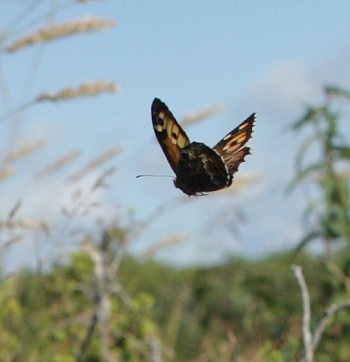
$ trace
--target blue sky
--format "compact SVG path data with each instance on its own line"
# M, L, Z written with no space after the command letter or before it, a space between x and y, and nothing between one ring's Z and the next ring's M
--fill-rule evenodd
M15 164L16 174L10 180L2 182L1 215L5 216L18 198L24 201L17 217L31 216L64 229L66 222L60 210L71 203L71 191L88 188L98 175L91 175L77 184L68 186L65 181L68 176L81 168L88 160L110 147L120 145L123 149L122 155L108 163L117 169L107 190L96 196L102 204L90 217L78 221L87 231L98 232L93 220L100 219L112 221L118 218L125 220L129 209L140 219L149 216L162 205L169 206L130 247L136 253L141 254L159 240L180 232L188 236L183 243L160 252L158 256L164 261L182 264L195 262L210 263L230 254L256 257L294 245L303 232L300 217L305 200L305 192L297 192L287 197L284 191L293 174L293 158L302 137L286 132L286 126L300 115L306 104L322 101L321 87L328 83L350 88L350 3L346 1L305 1L301 2L255 1L140 1L136 2L95 1L80 6L73 1L16 1L1 2L0 9L0 29L6 36L3 47L24 33L37 28L47 18L56 23L72 20L87 14L117 20L114 29L64 39L42 46L29 48L13 54L0 53L0 106L4 113L44 92L99 79L115 80L121 87L121 93L57 104L46 104L33 107L18 118L3 120L2 153L19 144L40 138L47 140L43 150ZM212 145L254 111L259 116L251 144L253 152L234 179L238 182L255 175L261 179L238 193L217 193L204 197L187 199L172 185L172 180L163 178L135 179L138 173L173 174L155 138L151 124L150 105L155 96L161 98L180 120L187 113L215 104L224 104L225 111L185 130L191 139ZM41 181L34 181L32 176L51 160L72 149L82 150L82 156L63 171ZM9 252L9 259L19 265L30 257L45 255L50 248L44 236L32 242L21 242ZM11 133L12 122L16 122L15 134ZM53 241L62 236L58 231ZM231 231L239 228L239 235Z

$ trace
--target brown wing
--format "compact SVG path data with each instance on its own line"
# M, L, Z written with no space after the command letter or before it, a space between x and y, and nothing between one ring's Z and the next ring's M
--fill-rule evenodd
M222 156L226 165L228 169L229 174L231 175L238 170L238 166L243 162L246 155L250 153L250 147L244 147L247 142L251 137L254 125L255 125L256 114L254 113L251 115L237 127L229 133L220 141L212 148L215 150Z
M177 122L175 118L166 105L162 101L155 97L151 109L153 126L157 139L175 174L178 162L179 162L181 149L187 146L190 142L185 132Z

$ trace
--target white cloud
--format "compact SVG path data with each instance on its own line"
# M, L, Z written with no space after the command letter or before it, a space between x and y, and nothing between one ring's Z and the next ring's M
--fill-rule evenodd
M300 60L289 60L285 62L277 64L270 68L265 70L253 83L248 86L242 98L238 104L238 108L247 109L253 109L266 117L270 117L274 119L290 119L298 116L298 112L302 110L305 105L320 102L322 101L322 87L329 84L347 87L350 81L350 51L345 47L329 57L321 59L317 62L307 63Z
M295 109L308 102L313 100L319 93L320 88L318 83L314 80L308 68L300 62L294 61L291 61L279 64L267 70L250 85L239 104L239 108L251 108L264 115L264 117L269 116L274 118L283 119L288 115L295 113Z

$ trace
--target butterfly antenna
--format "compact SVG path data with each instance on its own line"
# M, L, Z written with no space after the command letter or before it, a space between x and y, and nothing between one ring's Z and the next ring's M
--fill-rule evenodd
M151 175L145 174L147 175L137 175L136 178L145 177L169 177L174 178L174 176L168 175Z

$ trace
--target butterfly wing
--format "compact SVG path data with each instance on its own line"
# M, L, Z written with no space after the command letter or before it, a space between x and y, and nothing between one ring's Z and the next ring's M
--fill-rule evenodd
M239 165L243 162L246 155L250 153L250 147L244 147L247 142L251 137L254 125L255 125L256 114L253 113L244 121L237 127L232 131L230 132L212 148L219 153L223 159L228 169L228 173L232 176L238 169Z
M155 98L152 104L151 110L153 127L158 141L170 165L176 174L177 165L179 161L181 153L181 149L187 146L190 142L188 137L166 105L162 101L157 98Z

